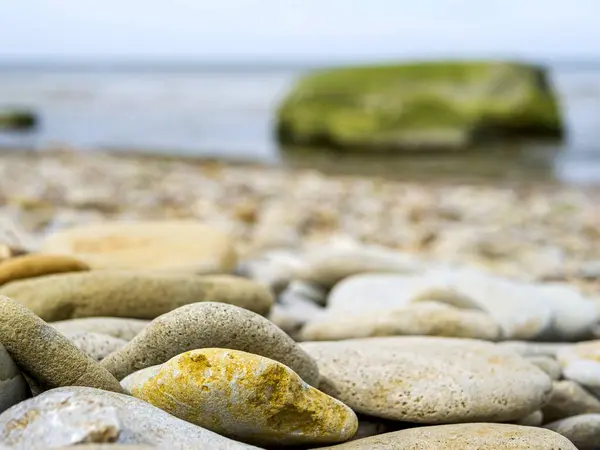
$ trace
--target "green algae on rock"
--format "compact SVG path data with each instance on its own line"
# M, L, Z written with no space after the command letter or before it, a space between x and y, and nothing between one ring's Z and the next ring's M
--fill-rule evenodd
M456 61L452 62L423 62L403 65L347 67L317 71L300 80L280 106L277 113L277 135L281 144L297 146L323 146L343 148L382 149L465 148L498 138L505 139L528 137L559 138L563 136L563 125L558 102L550 85L544 68L531 65L500 61Z

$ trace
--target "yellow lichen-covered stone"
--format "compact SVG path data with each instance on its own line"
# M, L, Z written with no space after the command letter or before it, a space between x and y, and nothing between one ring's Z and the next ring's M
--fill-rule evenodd
M210 348L181 353L162 365L148 368L130 375L122 381L122 386L133 395L154 405L180 418L229 437L258 445L285 445L334 443L346 441L355 434L358 424L356 416L348 406L307 384L293 371L286 366L273 360L257 355L231 349Z

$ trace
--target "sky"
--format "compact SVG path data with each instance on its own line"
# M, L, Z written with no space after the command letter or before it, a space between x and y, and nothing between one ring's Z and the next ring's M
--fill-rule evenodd
M117 60L121 59L158 60L285 60L372 59L413 57L464 56L491 57L496 56L575 59L600 58L600 0L209 0L0 0L0 60Z

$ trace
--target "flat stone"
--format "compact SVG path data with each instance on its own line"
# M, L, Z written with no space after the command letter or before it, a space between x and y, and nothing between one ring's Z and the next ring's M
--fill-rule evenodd
M324 249L317 249L310 252L305 256L305 266L296 272L295 278L301 280L320 285L326 288L331 288L344 279L354 275L366 273L420 273L430 266L412 254L392 251L383 247L359 245L353 245L335 246Z
M0 340L17 365L43 388L50 388L66 386L88 386L110 391L121 392L121 387L119 383L110 373L91 358L73 345L68 339L20 304L4 296L0 296Z
M552 393L548 402L542 409L545 422L551 422L582 414L600 413L600 401L584 389L578 384L572 381L567 380L563 381L557 381L553 383Z
M562 369L559 363L554 358L547 356L533 356L529 357L526 357L527 361L535 365L549 375L552 380L559 380L562 375Z
M0 413L14 405L30 397L31 393L26 381L22 375L19 369L2 344L0 342Z
M89 266L75 258L68 256L36 254L31 254L12 258L0 263L0 285L17 280L37 277L59 273L76 272L89 270Z
M328 307L332 312L357 313L365 311L383 311L415 302L428 301L437 301L465 309L475 309L488 313L502 328L505 339L533 339L543 334L552 325L553 311L550 304L533 286L487 275L481 272L469 270L433 270L424 275L410 275L376 274L358 275L347 279L335 286L328 298Z
M49 321L57 321L75 318L109 316L152 320L160 315L187 304L205 301L229 303L263 314L268 312L274 300L268 289L261 284L241 278L225 275L204 276L164 274L148 272L112 271L99 271L49 276L30 280L18 281L2 286L0 293L16 299L43 319Z
M331 447L325 447L320 450L415 450L419 449L436 450L465 450L469 449L502 450L578 450L575 446L561 435L546 429L507 424L477 423L446 425L413 428L380 435Z
M164 363L179 354L192 350L206 348L225 348L254 353L278 361L294 370L303 380L312 385L318 384L319 376L316 362L292 339L270 321L245 309L225 304L207 302L188 305L177 309L156 319L122 349L106 357L101 363L105 368L120 380L132 373L148 367Z
M108 355L118 350L126 345L128 341L127 341L110 336L97 333L83 332L68 332L63 333L77 348L97 361L101 360Z
M564 348L558 351L557 358L562 367L564 377L577 382L593 392L600 396L600 340L594 340L575 344Z
M48 323L48 324L63 334L71 333L84 332L95 333L112 336L116 338L128 341L132 339L151 322L147 320L107 317L91 317L89 318L73 319Z
M42 247L44 252L71 255L87 263L94 269L106 269L163 270L201 274L230 273L236 265L237 258L232 239L224 233L195 221L187 220L173 221L125 222L107 222L81 226L58 231L47 237Z
M180 418L218 433L241 441L267 446L323 444L347 441L356 432L358 421L353 411L341 402L321 392L302 381L296 373L279 362L254 354L226 349L212 348L187 352L177 356L160 366L154 366L128 376L121 383L127 392Z
M428 337L388 337L326 342L308 342L300 344L317 362L322 379L319 389L341 400L357 412L383 418L408 422L432 424L473 421L500 422L517 420L539 409L549 397L553 383L548 375L513 352L501 348L492 343L476 340Z
M0 415L0 441L13 450L41 450L81 443L106 443L138 445L142 444L175 450L186 450L196 448L207 448L218 450L240 450L257 448L246 444L239 443L177 418L149 404L131 396L86 387L66 387L45 392L39 396L21 403L6 411Z
M459 337L480 339L494 341L500 338L502 331L499 325L488 315L482 312L470 310L462 310L439 302L424 302L415 304L411 304L386 311L366 312L365 313L330 315L307 324L303 328L300 336L302 340L311 341L336 340L382 336L421 335L426 336Z
M571 417L548 424L545 427L558 433L566 437L575 445L578 450L596 450L600 448L600 414L586 414Z

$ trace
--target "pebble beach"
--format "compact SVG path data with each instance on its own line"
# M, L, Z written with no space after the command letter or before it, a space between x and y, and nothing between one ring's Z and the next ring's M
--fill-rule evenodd
M3 151L0 171L0 449L116 448L209 449L291 448L374 449L597 449L600 435L600 187L552 183L463 183L398 181L377 177L330 175L318 171L194 159L60 150L56 151Z

